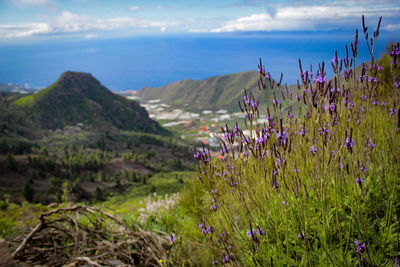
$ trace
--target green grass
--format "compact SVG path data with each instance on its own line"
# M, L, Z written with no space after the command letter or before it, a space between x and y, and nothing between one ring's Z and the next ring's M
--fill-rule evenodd
M128 213L134 213L144 205L139 202L144 200L148 196L156 192L158 195L162 195L176 193L182 191L186 184L191 182L195 176L195 172L171 172L167 173L160 173L156 174L147 180L147 184L135 187L128 192L123 195L115 196L109 199L108 201L101 203L102 206L110 208L121 214ZM183 183L179 182L182 178Z
M34 102L34 95L28 95L30 96L26 96L19 99L15 102L18 105L24 107L31 106Z
M25 232L27 227L33 228L39 221L39 217L41 213L49 210L46 206L39 204L33 204L25 202L20 205L14 203L10 203L6 204L2 201L0 212L0 237L3 238L11 239Z

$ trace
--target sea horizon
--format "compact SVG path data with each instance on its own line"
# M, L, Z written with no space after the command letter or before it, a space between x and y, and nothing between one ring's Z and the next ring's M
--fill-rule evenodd
M47 41L24 43L23 41L0 44L0 83L27 84L33 88L44 88L56 81L64 71L76 71L90 73L106 87L113 91L138 90L144 87L160 87L179 80L187 79L202 80L210 77L247 71L257 70L259 57L274 79L279 79L281 71L284 75L283 83L294 84L299 78L298 59L302 60L303 68L308 69L311 63L314 71L323 60L326 64L326 70L328 77L333 75L330 64L336 49L340 58L345 57L345 45L349 46L349 52L351 57L350 43L354 40L354 31L338 31L310 32L261 32L229 33L216 35L210 34L197 34L131 37L107 39L96 38L76 40L55 39ZM395 41L399 38L394 32L382 31L375 47L375 58L379 57L391 40ZM364 36L359 32L360 47L356 64L369 61L369 55Z

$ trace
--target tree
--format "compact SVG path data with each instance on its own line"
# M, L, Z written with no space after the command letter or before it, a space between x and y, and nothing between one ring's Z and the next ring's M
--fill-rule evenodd
M95 199L98 201L103 201L104 199L103 191L97 186L96 185L95 194Z
M4 138L0 143L0 154L5 154L9 151L9 147L7 142Z
M35 191L31 183L28 182L24 185L22 193L25 199L29 202L33 202L35 194Z
M6 158L8 167L12 170L16 171L18 166L17 167L17 163L13 154L9 153L8 153Z

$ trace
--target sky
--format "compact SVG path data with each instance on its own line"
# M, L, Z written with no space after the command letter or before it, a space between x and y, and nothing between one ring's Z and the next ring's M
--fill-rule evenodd
M79 39L127 37L146 35L152 35L159 36L171 34L213 34L261 31L265 32L284 31L313 31L354 30L354 25L360 25L361 15L365 15L369 21L377 21L380 15L385 18L381 30L396 32L400 31L400 0L351 0L347 1L337 0L330 1L324 0L222 0L110 0L0 0L0 42L26 42L32 41L39 42L51 39Z

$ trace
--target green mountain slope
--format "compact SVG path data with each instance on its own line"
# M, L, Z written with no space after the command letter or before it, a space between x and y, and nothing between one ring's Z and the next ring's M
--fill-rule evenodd
M245 88L253 92L257 99L264 99L263 97L265 93L259 90L257 84L259 77L259 73L254 71L240 73L213 77L200 81L188 79L175 82L158 88L146 87L140 90L137 95L143 99L160 99L164 102L172 105L181 106L188 104L191 110L206 109L214 110L219 109L226 109L231 112L238 111L238 101L243 100L243 89Z
M15 103L19 106L31 112L35 120L39 123L41 128L48 129L62 128L68 125L73 125L80 123L100 128L109 127L127 130L138 131L152 133L161 133L165 132L158 123L150 119L145 109L140 107L138 103L117 95L113 93L103 86L91 74L74 72L64 72L54 84L36 94L20 98Z

